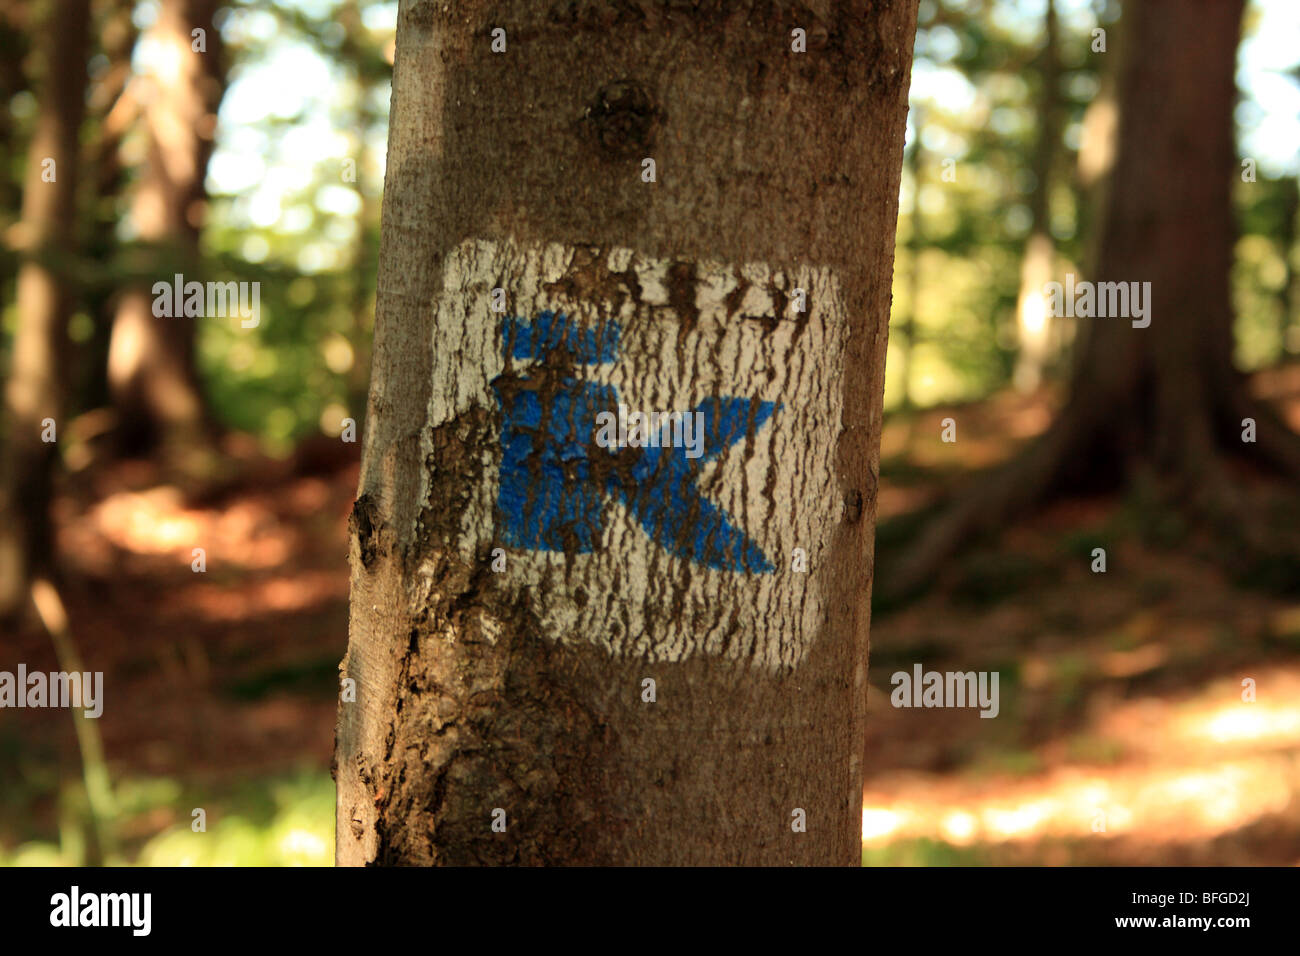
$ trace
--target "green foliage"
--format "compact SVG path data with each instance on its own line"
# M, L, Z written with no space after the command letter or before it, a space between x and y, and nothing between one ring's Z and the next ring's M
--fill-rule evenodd
M1255 549L1243 555L1242 559L1232 565L1232 579L1235 586L1258 590L1283 597L1293 598L1300 597L1300 554L1281 547L1274 547L1267 550Z
M894 841L879 847L863 847L862 866L867 867L878 867L973 866L986 865L988 861L985 852L978 846L962 847L942 841L926 838Z
M1055 578L1060 569L1036 557L1021 552L984 549L974 551L962 559L953 589L954 598L981 606L990 605L1017 594L1031 592L1034 588Z
M1021 258L1031 219L1029 204L1037 189L1049 188L1050 228L1062 262L1077 262L1082 254L1080 201L1071 187L1083 111L1098 87L1098 58L1087 55L1089 30L1096 24L1092 11L1071 6L1060 18L1060 83L1056 96L1064 119L1052 184L1038 184L1032 171L1042 97L1041 16L989 4L927 1L921 4L916 45L907 167L900 210L894 289L895 326L910 323L915 343L907 365L912 400L921 405L979 398L1008 382L1018 348L1015 317ZM887 366L886 405L892 409L902 402L900 339L894 336Z
M974 764L973 773L1006 777L1029 777L1042 773L1045 765L1041 757L1033 751L1025 748L1011 748L1007 749L989 749L979 755Z
M335 787L328 772L314 770L207 786L185 785L170 778L125 778L115 788L119 807L118 830L130 863L143 866L327 866L333 864ZM17 866L82 865L85 861L84 822L63 815L58 842L38 836L9 848L0 843L0 865ZM192 810L201 807L206 813L206 831L194 833ZM59 802L75 806L74 785L68 785ZM170 821L159 831L158 820Z
M195 833L187 820L150 839L141 849L137 863L147 866L327 866L333 863L334 831L334 784L328 774L317 773L252 782L239 788L214 809L208 806L208 832Z
M1069 740L1067 751L1070 759L1073 763L1096 765L1112 765L1120 763L1125 755L1124 746L1115 740L1100 736L1081 734L1073 737Z
M1091 567L1094 549L1101 548L1106 551L1108 571L1119 539L1118 529L1109 522L1098 527L1073 530L1062 536L1060 547L1063 554L1074 560L1084 562L1086 567Z

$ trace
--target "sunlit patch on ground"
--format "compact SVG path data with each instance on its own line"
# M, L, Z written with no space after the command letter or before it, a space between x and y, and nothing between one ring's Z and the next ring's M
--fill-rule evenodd
M155 865L329 865L333 855L333 785L329 772L338 695L338 665L346 646L348 581L346 523L356 485L355 465L323 475L293 475L286 468L266 479L255 478L215 500L192 503L144 469L125 467L96 479L106 486L92 503L66 496L57 505L67 573L62 586L73 634L88 668L104 671L107 697L99 728L118 806L113 826L122 862ZM64 711L6 711L0 722L0 779L21 782L0 789L0 864L84 864L94 848L72 723ZM55 667L48 637L34 627L13 636L14 653L35 668ZM193 832L191 812L196 806L207 809L207 831ZM203 547L207 567L201 574L192 568L192 548ZM287 767L302 767L301 773L285 778Z
M93 508L87 516L92 528L108 543L123 550L145 555L171 555L190 565L193 547L203 547L211 559L221 558L247 568L270 568L283 564L291 554L292 538L270 510L254 502L240 501L223 508L200 509L184 507L180 491L172 487L163 486L137 492L122 491L110 496Z
M883 862L899 862L899 856L927 846L919 862L931 862L934 845L977 848L976 862L1047 862L1046 846L1056 847L1059 862L1134 863L1210 862L1300 864L1300 667L1281 663L1229 669L1233 676L1202 681L1194 690L1159 691L1127 698L1095 691L1080 720L1046 734L1017 761L981 759L981 747L956 751L970 756L963 764L938 770L896 767L871 774L864 796L863 845ZM977 715L935 711L912 720L913 731L930 738L942 724L958 727L965 716L965 732L978 741L982 733ZM912 711L881 712L889 706L885 691L876 689L873 713L889 725L888 735L902 733ZM1110 680L1104 667L1097 667L1098 680Z
M1215 538L1168 520L1142 500L1102 496L1066 498L1023 519L949 563L921 598L873 613L863 844L867 864L1300 864L1300 609L1294 589L1260 586L1254 573L1235 577ZM906 516L894 532L886 524L969 480L969 470L1013 453L1009 435L1028 436L1042 423L1042 395L998 400L888 421L882 441L881 516L885 519L876 561L883 568L918 531ZM890 675L920 664L927 670L999 672L1002 710L996 719L982 720L974 710L893 708ZM1300 409L1300 374L1259 376L1255 388ZM940 421L951 414L959 417L963 437L954 445L939 444ZM1090 568L1096 547L1105 547L1108 565L1104 574ZM1245 483L1246 492L1270 501L1267 483Z
M334 829L334 787L328 770L307 770L254 777L232 776L214 784L185 785L168 778L122 778L117 785L118 816L115 825L120 844L118 861L150 866L324 866L333 865ZM77 865L85 860L87 836L66 814L60 822L58 840L35 839L20 843L8 851L0 844L0 865L29 866ZM75 804L77 786L69 783L60 800ZM199 808L205 812L201 822L194 812Z
M1251 759L1205 767L1194 766L1110 769L1102 773L1064 767L1028 781L957 781L918 777L880 780L865 794L864 843L881 842L906 837L938 837L956 844L1078 836L1135 835L1152 844L1217 836L1267 816L1284 812L1300 791L1300 765L1289 757Z
M347 580L334 571L301 571L296 573L263 578L235 589L227 587L208 587L196 590L189 601L193 607L215 621L240 621L271 612L289 613L310 608L327 601L347 601Z

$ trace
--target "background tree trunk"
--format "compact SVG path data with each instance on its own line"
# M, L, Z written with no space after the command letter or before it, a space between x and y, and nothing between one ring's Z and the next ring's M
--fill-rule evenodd
M924 214L921 204L924 166L924 146L922 138L924 114L920 107L911 110L915 139L910 153L905 155L905 162L912 184L912 193L909 220L910 231L907 246L909 255L908 278L908 310L904 323L896 309L891 312L891 337L895 359L891 371L899 380L902 394L901 409L906 412L914 410L912 394L913 365L919 333L920 297L923 285L921 281L921 259L925 251Z
M1136 329L1127 318L1097 318L1086 324L1068 402L1046 434L1006 468L989 476L925 532L891 578L890 591L905 592L918 587L969 535L1001 528L1053 493L1085 485L1115 485L1142 471L1161 477L1174 499L1199 507L1240 534L1258 539L1223 468L1223 454L1254 452L1290 476L1300 476L1300 443L1270 408L1251 400L1233 364L1233 338L1229 283L1235 229L1230 195L1236 169L1232 117L1242 0L1133 0L1125 4L1125 48L1134 54L1124 64L1120 85L1119 150L1110 186L1094 281L1151 282L1150 326ZM1244 418L1257 420L1258 442L1242 444Z
M193 272L199 268L199 236L206 212L205 176L224 82L222 39L211 21L219 0L162 0L157 20L147 33L166 53L156 74L137 80L145 103L142 117L148 129L147 159L134 193L131 215L140 241L158 244L157 280L169 281L175 271ZM129 450L139 451L161 442L175 461L182 463L187 452L205 447L209 423L195 362L196 319L178 316L155 317L152 312L153 297L148 285L125 290L118 304L109 348L108 382L119 415L122 441ZM192 30L204 29L206 53L193 50Z
M1212 402L1241 390L1232 365L1232 313L1229 284L1235 228L1230 194L1235 173L1232 110L1235 103L1235 65L1243 3L1239 0L1177 4L1164 0L1144 0L1133 8L1136 43L1122 82L1119 153L1101 240L1098 281L1151 281L1151 326L1142 330L1121 319L1093 319L1082 353L1085 373L1077 377L1067 415L1077 453L1116 472L1138 456L1151 460L1164 473L1196 480L1217 442L1241 447L1241 424L1219 416Z
M0 616L10 616L26 605L31 577L51 565L54 544L50 510L56 443L42 441L43 419L55 419L56 434L61 422L68 317L74 300L70 276L56 271L73 251L77 237L78 138L83 117L86 82L88 0L52 0L41 30L42 69L38 120L29 149L23 196L21 240L26 261L20 267L17 284L19 320L5 392L5 445L0 460Z
M92 83L87 103L88 115L92 122L89 139L83 148L83 165L93 201L84 255L93 262L112 262L120 253L118 198L127 191L128 172L120 156L125 137L138 120L143 106L134 98L141 85L133 83L132 59L139 33L131 19L136 7L134 0L115 0L100 5L99 15L91 22L107 65ZM77 349L78 367L73 377L76 408L96 410L91 421L97 420L101 429L109 428L113 420L112 401L108 383L108 357L118 298L118 289L102 285L87 291L86 309L94 321L92 336ZM88 420L84 418L77 425L83 429Z
M359 495L353 512L351 635L341 675L356 682L356 701L339 704L337 858L339 864L732 863L857 864L860 860L861 756L882 379L915 2L796 6L771 3L464 3L404 2L400 5L371 387ZM598 448L581 425L616 394L636 410L707 409L710 464L702 469L673 452ZM807 53L792 53L793 29L807 30ZM505 289L507 313L492 312L491 289ZM806 549L808 573L792 571L793 548ZM496 27L506 30L507 52L490 52ZM655 159L657 182L642 181L643 158ZM807 290L807 312L794 312L795 288ZM723 507L740 533L719 524L713 507Z
M1297 295L1297 270L1295 266L1297 231L1300 225L1300 178L1288 175L1283 181L1285 192L1285 202L1282 208L1282 230L1279 243L1284 269L1283 279L1278 294L1279 323L1278 327L1280 360L1284 361L1289 357L1300 353L1300 335L1296 327L1295 306Z
M34 31L29 25L32 14L29 4L18 0L0 0L0 95L7 103L20 92L29 88L24 68ZM11 176L0 176L0 227L7 228L20 213L22 197L21 183ZM19 129L11 109L0 110L0 141L15 151L19 140ZM0 280L7 282L10 278L8 263L0 259Z
M1034 148L1032 170L1035 180L1030 202L1031 223L1021 262L1021 279L1016 310L1019 349L1012 382L1021 392L1032 392L1041 384L1044 368L1049 360L1052 341L1052 322L1043 291L1053 274L1055 251L1050 222L1052 177L1060 147L1061 99L1058 24L1054 0L1048 0L1044 18L1044 46L1039 58L1040 89L1037 138Z

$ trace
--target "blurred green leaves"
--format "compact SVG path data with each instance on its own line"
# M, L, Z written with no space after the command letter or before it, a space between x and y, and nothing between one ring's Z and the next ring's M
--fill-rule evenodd
M247 779L231 784L187 788L168 778L127 778L116 785L120 811L118 825L128 864L151 866L326 866L333 865L335 787L327 770L306 770L292 774ZM32 838L8 851L0 843L0 865L17 866L81 865L85 862L81 820L76 816L76 786L69 784L60 795L60 842ZM191 812L198 806L206 811L206 832L193 832Z

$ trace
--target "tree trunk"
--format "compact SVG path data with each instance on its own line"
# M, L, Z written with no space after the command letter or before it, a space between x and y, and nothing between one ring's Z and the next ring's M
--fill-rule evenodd
M353 361L347 372L346 381L348 413L356 418L359 428L364 428L364 407L367 395L373 327L374 291L371 284L376 272L377 246L375 226L380 210L380 190L373 190L366 172L365 160L370 132L379 125L387 122L387 118L374 109L370 94L374 83L373 75L361 66L363 53L356 52L351 59L355 66L351 77L357 88L353 130L357 143L353 159L355 166L355 187L360 201L354 220L357 232L352 246L351 268L354 274L350 307L352 318L347 334L353 353ZM365 36L359 0L348 0L338 12L338 20L349 36Z
M156 74L140 79L148 137L147 158L134 194L131 217L140 241L157 244L160 256L157 280L170 281L175 271L199 268L199 235L206 212L205 175L213 144L217 110L223 93L222 43L212 19L220 0L163 0L149 36L168 54ZM189 452L206 447L208 436L207 412L195 364L196 319L180 316L154 316L149 286L126 289L118 305L109 347L108 381L120 419L122 438L127 449L139 451L161 443L167 456L182 463ZM193 30L204 29L204 53L194 50Z
M1041 384L1044 368L1050 358L1052 322L1043 291L1053 274L1055 248L1051 233L1050 212L1052 175L1059 149L1061 105L1058 24L1054 0L1048 0L1044 20L1045 42L1039 60L1039 81L1041 85L1038 114L1039 125L1032 164L1035 181L1030 201L1031 223L1021 262L1021 281L1016 310L1018 351L1013 377L1013 385L1022 392L1032 392Z
M139 33L131 19L136 7L134 0L115 0L103 4L92 27L99 37L99 49L107 63L92 83L87 106L92 123L90 140L83 150L85 173L94 201L85 248L86 257L95 262L112 262L118 257L121 242L119 197L127 191L127 172L120 155L123 142L142 109L134 98L132 59ZM77 364L69 391L79 409L108 411L112 404L108 382L108 357L115 314L119 299L118 289L100 286L89 291L85 305L94 322L92 336L77 349ZM93 416L106 424L112 421L112 415L100 412Z
M1237 172L1233 139L1234 70L1243 0L1133 0L1125 5L1125 47L1134 53L1124 65L1120 85L1119 149L1111 183L1098 260L1096 282L1150 282L1149 326L1137 328L1128 317L1096 318L1086 325L1068 402L1047 433L1007 467L988 476L925 532L891 577L890 592L916 589L971 535L1001 528L1052 494L1078 486L1120 483L1140 470L1161 476L1177 500L1200 506L1235 532L1250 533L1237 493L1223 471L1222 455L1255 453L1291 477L1300 476L1300 443L1270 408L1252 401L1232 363L1233 342L1229 282L1235 231L1230 191ZM1257 442L1243 444L1244 418L1256 419Z
M0 0L0 96L7 104L14 96L30 87L23 66L28 60L28 53L36 31L30 25L31 13L26 3L18 0ZM22 187L13 175L7 174L0 177L0 228L7 229L18 215L22 200ZM7 149L16 151L20 136L20 127L10 109L0 110L0 143L4 143ZM0 258L0 280L7 284L10 278L8 262Z
M1083 237L1080 267L1083 274L1089 276L1097 275L1101 252L1102 229L1109 204L1110 190L1118 149L1120 105L1120 78L1130 45L1125 37L1132 32L1130 18L1122 18L1106 30L1107 49L1096 71L1099 87L1085 109L1081 124L1081 137L1075 169L1076 213L1076 231ZM1081 341L1077 320L1057 317L1054 322L1066 333L1062 336L1071 342ZM1071 350L1075 363L1074 375L1080 374L1077 364L1082 355L1082 348Z
M781 3L463 3L408 2L400 4L369 411L352 539L352 616L336 747L339 864L855 864L860 861L861 749L883 367L915 3L820 4L821 15ZM699 412L703 434L699 459L672 433L669 447L606 447L594 425L621 402L633 411ZM795 28L806 31L807 53L792 52ZM506 52L492 53L494 29L505 29ZM504 290L504 313L493 312L493 289Z
M18 325L5 392L6 446L0 456L0 617L8 617L25 607L33 574L48 570L54 553L50 509L56 444L42 437L57 437L61 419L68 316L73 302L69 276L58 274L52 262L63 261L73 250L77 237L78 138L83 117L86 82L88 0L52 0L40 34L43 71L39 116L29 150L23 196L21 240L25 258L17 279ZM54 435L46 432L45 419L53 419Z
M894 357L891 373L897 376L902 391L901 410L908 413L914 409L912 394L913 366L919 332L920 298L922 287L921 259L925 251L924 216L921 204L924 164L924 147L922 138L925 112L919 107L912 110L915 138L911 152L904 157L912 186L911 204L909 209L908 266L908 309L905 323L900 321L897 309L891 314L891 335Z
M1235 229L1231 200L1235 153L1232 114L1235 98L1235 63L1243 2L1239 0L1143 0L1133 6L1133 51L1122 76L1119 148L1100 248L1097 281L1150 281L1150 327L1141 328L1122 318L1092 319L1083 347L1082 363L1064 419L1070 422L1080 460L1123 467L1136 456L1152 460L1166 474L1194 475L1215 442L1228 439L1240 449L1241 423L1216 420L1216 405L1241 388L1232 365L1232 318L1229 285Z
M1300 226L1300 178L1288 175L1283 181L1285 201L1282 210L1282 228L1279 242L1283 265L1283 280L1278 293L1279 324L1278 324L1280 360L1284 361L1300 353L1300 329L1296 329L1295 314L1297 272L1295 261L1297 231Z

